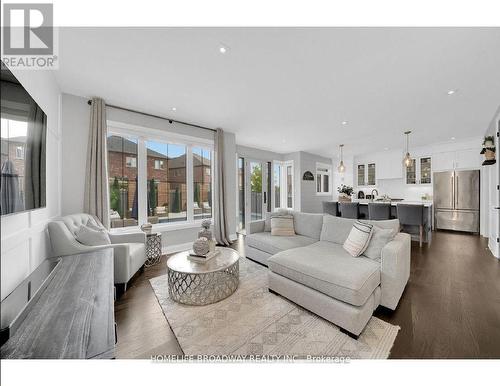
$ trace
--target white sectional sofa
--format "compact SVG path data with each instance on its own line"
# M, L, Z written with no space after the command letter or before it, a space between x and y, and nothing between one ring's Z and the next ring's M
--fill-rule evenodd
M390 228L394 230L395 237L382 248L380 258L353 257L346 252L342 246L350 231L355 220L336 217L329 215L292 212L294 218L295 236L272 236L270 232L270 219L253 222L245 239L246 257L269 267L269 290L281 295L337 325L354 337L361 333L376 308L380 305L395 310L409 278L410 268L410 235L399 232L399 220L375 221L365 221L374 224L381 228Z

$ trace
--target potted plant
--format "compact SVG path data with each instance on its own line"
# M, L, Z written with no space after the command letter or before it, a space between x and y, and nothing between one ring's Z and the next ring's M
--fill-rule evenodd
M483 151L480 153L484 153L485 157L487 161L490 161L495 159L495 155L496 149L495 144L495 140L493 136L485 136L483 143Z
M338 189L337 189L339 193L338 197L338 201L341 202L350 202L351 200L351 196L353 192L353 187L342 184Z

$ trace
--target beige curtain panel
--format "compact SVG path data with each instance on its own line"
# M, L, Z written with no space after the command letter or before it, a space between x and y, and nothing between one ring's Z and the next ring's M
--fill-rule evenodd
M106 147L107 132L106 113L106 106L104 100L100 98L93 98L91 103L90 124L86 168L84 202L84 211L89 214L95 215L108 230L109 228L109 206L108 183L107 158Z
M215 195L214 199L215 203L214 208L214 225L215 237L218 244L223 245L231 245L228 229L227 208L227 202L228 192L226 191L225 174L224 151L224 133L222 129L217 129L215 136Z

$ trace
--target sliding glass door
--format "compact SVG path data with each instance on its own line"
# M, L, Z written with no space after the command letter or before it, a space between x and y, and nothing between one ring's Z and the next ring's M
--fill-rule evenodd
M245 229L245 184L245 159L242 157L238 157L237 162L237 179L238 187L237 185L238 193L237 191L238 209L238 231L241 231Z
M263 214L265 209L264 191L263 176L264 172L263 163L258 161L249 161L250 191L250 205L251 221L260 220L264 218Z
M256 221L264 219L268 208L268 174L268 163L264 161L252 159L245 159L244 162L244 170L243 170L245 183L244 194L245 210L244 219L246 223L245 227L248 227L249 222Z

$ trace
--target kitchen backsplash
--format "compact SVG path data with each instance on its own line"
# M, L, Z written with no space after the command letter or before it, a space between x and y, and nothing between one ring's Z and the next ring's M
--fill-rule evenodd
M385 194L392 198L400 198L412 201L419 201L425 194L429 195L432 201L433 190L432 185L421 185L413 186L405 184L403 179L389 179L385 180L377 180L377 186L373 187L360 189L355 192L362 190L365 194L370 194L373 188L377 189L379 197Z

